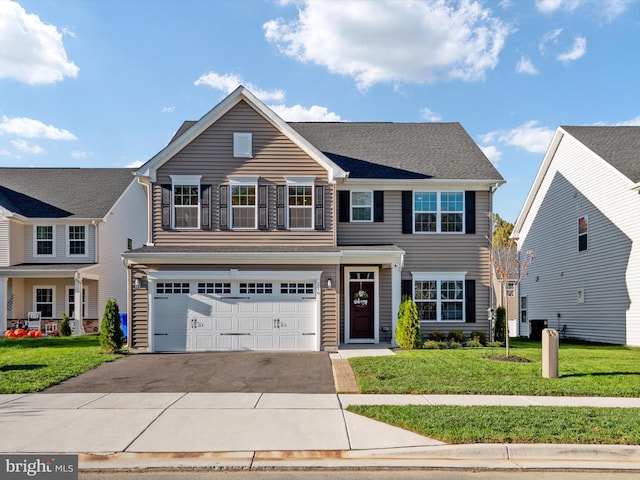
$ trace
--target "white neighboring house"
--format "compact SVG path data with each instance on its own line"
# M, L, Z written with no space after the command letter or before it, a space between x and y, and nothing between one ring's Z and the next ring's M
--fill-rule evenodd
M517 238L520 252L534 250L535 258L520 285L520 334L527 335L536 321L546 321L549 328L561 329L565 337L607 343L640 346L640 126L576 127L562 126L557 129L523 208L516 222L513 235Z
M99 331L99 325L107 298L116 298L122 312L127 312L127 272L121 261L121 254L126 250L142 246L147 238L146 210L140 207L146 204L144 187L136 181L130 169L82 168L0 168L0 327L2 331L25 321L29 312L37 311L41 313L43 331L46 324L59 324L63 313L68 315L74 327L82 322L82 329L73 328L77 332L95 333ZM75 308L80 302L83 308Z

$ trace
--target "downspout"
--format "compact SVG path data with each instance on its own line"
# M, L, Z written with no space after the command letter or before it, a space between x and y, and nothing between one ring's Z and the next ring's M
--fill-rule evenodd
M142 177L138 176L137 179L138 183L144 187L146 191L147 203L147 241L146 245L153 246L153 239L152 216L152 192L151 185L150 181L148 177Z

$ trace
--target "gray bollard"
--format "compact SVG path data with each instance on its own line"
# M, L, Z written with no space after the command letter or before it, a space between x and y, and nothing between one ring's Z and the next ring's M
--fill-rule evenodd
M548 328L542 330L542 378L558 378L558 362L559 340L559 335L557 330Z

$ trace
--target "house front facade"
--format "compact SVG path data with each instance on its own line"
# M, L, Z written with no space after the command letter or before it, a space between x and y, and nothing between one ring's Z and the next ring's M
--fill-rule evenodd
M417 301L425 330L489 330L487 311L491 302L489 245L492 191L504 181L459 124L328 123L286 123L246 89L241 86L197 122L186 122L166 147L135 172L147 190L148 244L122 254L129 271L130 305L130 348L135 351L289 350L336 350L341 343L374 343L393 340L398 308L404 293Z
M637 218L640 207L640 160L640 127L564 127L558 127L514 229L520 252L534 251L535 257L520 285L520 325L522 335L529 335L536 323L560 330L565 337L607 343L640 346L640 223Z
M134 179L132 169L60 168L0 168L0 324L3 330L25 324L31 312L35 312L40 319L43 332L47 323L55 332L64 312L72 321L72 327L76 333L96 333L98 329L104 306L108 298L116 298L123 313L127 307L126 271L120 255L125 249L143 245L146 240L146 211L131 207L145 204L144 188Z

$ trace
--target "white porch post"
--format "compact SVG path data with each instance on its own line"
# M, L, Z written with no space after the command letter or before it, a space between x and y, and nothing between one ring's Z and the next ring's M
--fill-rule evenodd
M395 337L395 335L397 324L397 316L399 309L402 294L401 289L401 272L402 268L400 264L397 263L392 265L391 276L391 296L392 318L392 339L391 341L392 347L398 347Z
M83 295L83 285L81 276L77 272L74 276L74 322L75 326L74 331L74 335L82 335L84 332L82 324L83 315L82 317Z
M0 331L2 336L7 329L8 311L8 277L0 277Z

